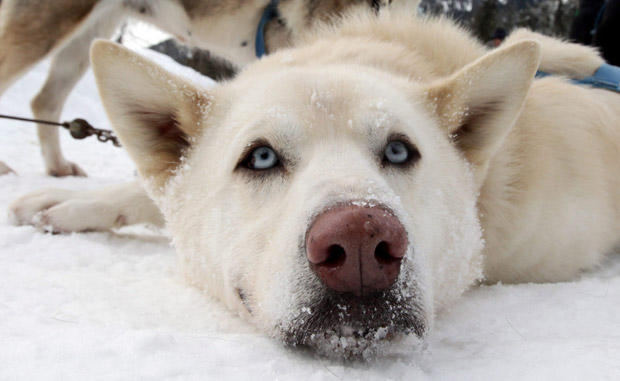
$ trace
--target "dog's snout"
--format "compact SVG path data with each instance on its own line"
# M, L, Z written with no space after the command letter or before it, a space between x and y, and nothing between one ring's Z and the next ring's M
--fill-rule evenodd
M408 241L406 231L398 219L386 209L376 206L371 207L348 205L328 210L319 215L306 234L306 252L311 268L326 286L336 291L362 296L376 290L384 289L392 285L399 275L401 262L407 250Z

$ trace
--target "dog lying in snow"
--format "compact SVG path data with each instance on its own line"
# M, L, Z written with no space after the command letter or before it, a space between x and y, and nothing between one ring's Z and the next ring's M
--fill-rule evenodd
M103 101L114 127L137 166L145 187L164 215L187 279L266 332L286 343L345 358L366 356L408 335L423 338L432 326L435 313L476 282L563 282L598 264L620 239L620 96L613 92L576 86L557 76L534 80L537 69L583 78L590 75L604 62L589 48L566 43L521 30L512 35L499 50L489 51L448 20L422 20L403 14L353 12L337 24L321 26L298 41L295 48L279 51L247 67L235 80L213 89L200 89L122 47L99 41L92 48L93 67ZM93 192L63 196L47 190L17 201L12 210L26 222L38 212L44 223L65 228L70 219L88 229L94 205L103 198ZM140 208L126 200L141 194L136 190L122 200L113 199L125 207L124 217ZM62 203L45 211L58 198Z
M32 102L32 110L36 119L58 121L67 96L89 66L88 49L94 38L108 38L127 17L134 17L150 23L173 35L181 42L209 50L229 60L236 65L243 66L256 59L257 26L271 0L245 1L188 0L30 0L3 0L0 7L0 94L38 62L49 55L54 56L47 82ZM290 45L290 41L316 20L338 14L353 6L364 6L378 9L392 0L284 0L274 3L275 11L273 17L268 18L264 27L264 48L268 52ZM60 149L58 129L39 124L38 133L42 152L48 174L56 176L86 175L80 167L64 158ZM7 165L0 161L0 175L11 171ZM420 0L411 0L414 7Z

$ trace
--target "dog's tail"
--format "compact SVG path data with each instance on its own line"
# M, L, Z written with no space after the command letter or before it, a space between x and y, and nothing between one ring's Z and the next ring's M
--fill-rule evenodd
M574 79L580 80L593 75L600 66L605 63L598 51L594 48L553 38L522 28L520 28L511 33L503 44L509 45L524 40L535 40L540 44L542 55L539 70L556 75L562 75Z

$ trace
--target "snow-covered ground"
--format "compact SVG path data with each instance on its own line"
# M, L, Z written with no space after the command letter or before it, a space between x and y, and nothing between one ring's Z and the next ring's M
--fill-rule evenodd
M34 125L0 120L0 158L20 174L0 177L0 276L0 380L194 379L369 380L377 379L508 380L620 380L620 255L614 255L601 269L571 283L535 285L499 285L473 289L440 316L424 350L404 347L396 354L361 364L336 362L291 350L260 334L195 289L184 284L175 273L175 255L164 235L143 227L127 228L118 232L59 235L44 234L29 226L13 227L5 211L11 200L27 192L45 187L92 189L134 178L133 165L122 150L93 140L73 141L62 131L65 157L80 164L90 174L88 178L52 178L44 176ZM109 126L99 101L90 71L72 94L61 120L84 117L97 127ZM30 115L28 103L44 80L47 66L44 62L0 98L0 113ZM177 65L164 59L167 66Z

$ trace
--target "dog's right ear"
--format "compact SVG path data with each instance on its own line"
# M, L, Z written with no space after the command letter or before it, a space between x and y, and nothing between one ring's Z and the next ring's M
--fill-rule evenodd
M473 165L477 183L481 185L487 170L490 160L497 151L515 123L524 104L540 60L540 47L535 41L522 41L511 45L502 47L488 53L447 78L431 85L425 93L429 107L439 120L441 126L468 160Z
M166 71L147 59L119 45L99 39L91 47L91 59L96 80L103 103L110 120L122 143L135 163L142 178L147 180L156 190L163 186L179 164L184 153L201 128L201 121L209 107L210 99L207 91L196 87L191 83Z

